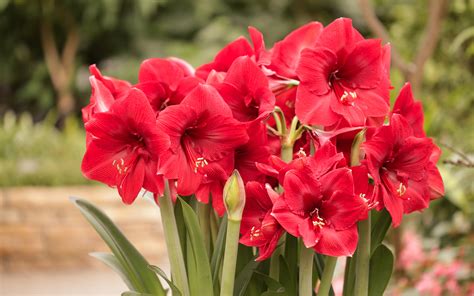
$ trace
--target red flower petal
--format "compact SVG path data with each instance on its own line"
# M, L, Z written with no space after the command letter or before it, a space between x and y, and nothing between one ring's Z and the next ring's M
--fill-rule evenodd
M356 250L358 239L357 224L347 229L339 231L329 227L323 227L321 230L321 237L318 243L314 246L314 250L318 253L323 254L329 256L337 257L342 256L352 256Z

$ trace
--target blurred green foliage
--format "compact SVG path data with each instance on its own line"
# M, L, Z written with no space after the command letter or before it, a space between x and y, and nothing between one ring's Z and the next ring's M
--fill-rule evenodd
M7 112L0 122L0 187L9 186L34 185L52 185L50 186L83 184L90 183L81 175L80 164L85 148L85 135L78 122L75 118L69 118L66 122L62 133L54 125L54 118L53 114L48 115L41 124L34 124L30 114L24 113L17 117L13 112Z

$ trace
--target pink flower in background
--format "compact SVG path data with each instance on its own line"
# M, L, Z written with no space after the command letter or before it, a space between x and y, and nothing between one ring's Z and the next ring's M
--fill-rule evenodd
M401 265L399 267L405 270L409 270L414 268L418 266L423 263L426 259L426 255L423 250L422 242L420 236L413 232L409 230L405 230L403 234L403 239L402 237L403 246L398 259L397 258L397 264Z

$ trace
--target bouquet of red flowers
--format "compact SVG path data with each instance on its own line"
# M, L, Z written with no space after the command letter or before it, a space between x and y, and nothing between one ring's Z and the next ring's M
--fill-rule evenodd
M195 69L183 60L176 58L153 58L144 61L140 67L137 84L102 75L95 65L90 66L92 93L89 105L83 109L87 148L82 165L83 175L118 189L124 203L132 204L142 190L151 193L160 209L171 269L171 278L156 266L150 266L106 216L92 205L82 200L74 201L110 247L113 253L95 255L120 273L131 291L123 295L166 295L163 285L168 285L173 295L326 295L333 293L331 282L337 258L347 256L343 295L382 295L392 274L393 254L382 242L390 225L397 228L405 214L426 209L431 201L444 195L443 182L436 165L441 150L424 134L422 104L414 100L409 83L401 89L394 106L390 109L390 45L383 45L379 39L366 39L353 27L350 19L340 18L325 27L316 21L296 29L268 50L260 31L249 27L250 42L242 36L224 47L212 61Z

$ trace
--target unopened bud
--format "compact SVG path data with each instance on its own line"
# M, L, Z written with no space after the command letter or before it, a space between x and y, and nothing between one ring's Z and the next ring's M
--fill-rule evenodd
M223 197L226 210L228 215L228 220L241 221L242 215L244 209L245 203L245 187L242 179L238 171L234 170L232 174L228 179L224 187Z

